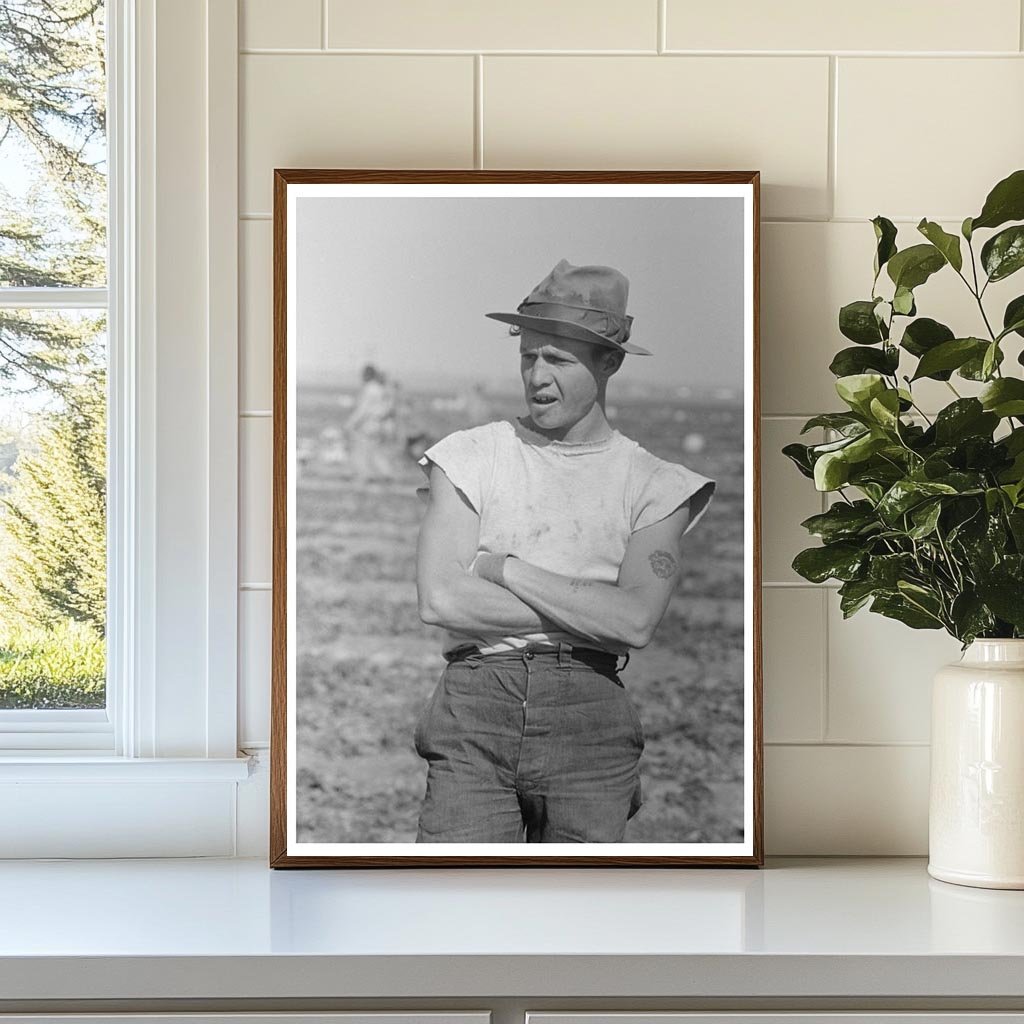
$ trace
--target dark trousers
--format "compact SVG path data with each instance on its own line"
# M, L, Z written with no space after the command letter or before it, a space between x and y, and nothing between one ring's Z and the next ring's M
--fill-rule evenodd
M562 643L559 650L530 650L482 656L474 648L455 651L416 726L415 747L428 764L426 792L420 815L417 842L476 843L620 843L628 821L642 804L638 763L644 746L643 727L618 675L615 655L595 656Z

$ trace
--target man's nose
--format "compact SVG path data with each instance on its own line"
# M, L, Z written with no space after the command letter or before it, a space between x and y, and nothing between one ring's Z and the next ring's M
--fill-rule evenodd
M551 381L550 369L542 360L537 360L532 363L529 378L530 383L533 388L539 387Z

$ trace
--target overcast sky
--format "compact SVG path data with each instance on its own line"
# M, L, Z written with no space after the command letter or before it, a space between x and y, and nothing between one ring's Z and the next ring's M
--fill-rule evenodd
M511 312L562 257L574 264L606 264L621 270L630 280L629 313L634 316L632 340L655 354L651 357L629 355L620 374L632 380L674 386L742 388L743 343L743 206L740 198L301 198L297 202L298 380L354 384L362 364L371 360L406 384L479 381L491 387L518 387L518 343L501 323L484 318L486 312Z

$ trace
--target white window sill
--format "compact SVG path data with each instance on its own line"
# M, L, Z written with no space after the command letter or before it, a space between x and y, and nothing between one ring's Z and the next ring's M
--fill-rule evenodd
M250 777L253 759L246 757L193 757L131 758L71 751L60 753L5 753L0 762L0 860L187 857L229 857L239 853L239 802L248 810L247 821L267 798L266 788ZM254 850L251 823L245 829L247 849Z

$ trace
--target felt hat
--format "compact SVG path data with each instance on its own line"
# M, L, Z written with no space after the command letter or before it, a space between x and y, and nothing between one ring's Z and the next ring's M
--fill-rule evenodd
M610 267L597 265L575 266L563 258L519 305L516 313L487 313L487 317L512 325L566 338L595 343L624 352L641 355L652 355L648 350L628 342L633 317L626 314L629 281L622 273Z

